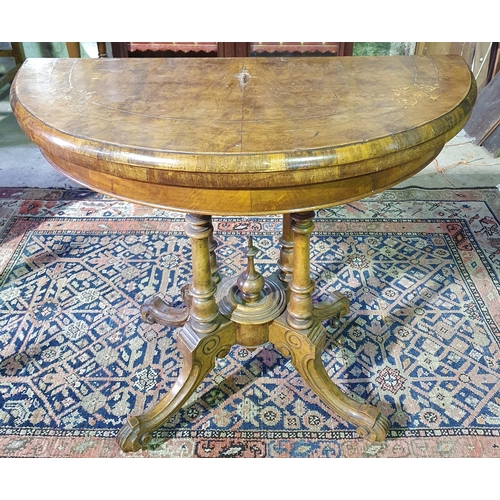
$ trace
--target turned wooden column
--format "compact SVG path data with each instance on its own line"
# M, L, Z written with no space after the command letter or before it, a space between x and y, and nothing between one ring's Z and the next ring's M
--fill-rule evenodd
M283 222L282 235L280 239L280 254L278 264L279 271L278 273L278 277L283 284L288 293L288 286L292 279L293 269L293 234L291 226L291 214L283 214Z
M190 289L191 301L189 323L194 331L199 334L204 334L212 332L217 329L218 325L216 321L219 311L215 299L216 285L212 276L212 272L210 252L210 243L213 230L211 216L202 215L186 214L186 225L185 230L190 239L192 247L192 283Z
M310 235L314 227L313 221L314 215L313 210L308 212L296 213L291 215L291 227L293 234L293 273L292 280L290 284L290 297L287 310L287 321L289 325L297 330L304 330L310 328L313 323L313 314L312 294L314 287L314 283L310 277Z
M208 216L209 218L210 233L209 236L209 253L211 272L213 281L217 285L221 281L221 277L218 268L217 260L215 251L217 247L217 243L213 236L213 229L212 216Z

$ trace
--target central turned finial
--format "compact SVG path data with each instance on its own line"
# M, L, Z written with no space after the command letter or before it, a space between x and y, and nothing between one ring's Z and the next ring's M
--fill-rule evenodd
M251 236L248 237L248 247L247 256L248 260L247 265L247 269L238 277L237 286L242 296L243 301L246 303L253 303L257 301L261 298L261 293L265 283L264 279L261 274L256 271L254 263L254 258L258 253L257 249L253 245L253 240Z

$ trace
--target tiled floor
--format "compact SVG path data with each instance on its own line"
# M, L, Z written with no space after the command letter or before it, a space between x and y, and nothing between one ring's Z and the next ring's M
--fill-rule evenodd
M0 90L0 187L78 187L75 183L60 174L44 159L39 150L23 133L12 113L9 102L9 85ZM434 188L467 187L487 187L500 186L500 158L494 158L487 150L472 143L470 139L462 131L447 144L436 160L416 175L400 184L396 187L411 186L417 186Z

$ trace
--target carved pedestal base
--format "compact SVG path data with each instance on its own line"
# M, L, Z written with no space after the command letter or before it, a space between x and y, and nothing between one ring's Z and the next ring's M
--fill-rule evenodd
M139 416L131 416L119 432L117 439L122 450L126 452L138 450L147 445L151 438L151 432L159 427L175 413L179 410L201 383L208 372L214 368L216 357L223 358L235 343L235 325L220 318L221 322L216 331L208 335L198 335L188 324L182 329L178 341L178 347L183 357L183 364L177 380L169 393L165 396L149 411Z
M236 279L220 280L216 264L211 216L186 216L186 231L191 240L193 256L193 282L183 290L184 308L173 308L156 296L147 301L141 308L143 319L150 324L156 322L171 326L183 326L178 339L178 345L183 357L182 369L173 387L152 409L141 415L129 417L116 438L124 452L136 451L147 445L151 438L151 433L178 411L214 367L216 357L224 357L233 345L238 344L253 349L270 341L280 353L291 358L294 367L310 387L337 415L356 426L358 435L372 442L384 440L389 428L389 422L374 406L359 403L346 396L330 379L321 361L321 354L326 340L326 331L321 322L328 319L337 325L340 317L349 312L349 300L338 292L319 304L313 305L312 296L314 285L310 277L310 236L313 226L313 211L285 216L278 274L266 280L255 270L254 257L257 252L250 237L247 269Z
M389 428L389 421L372 405L358 403L345 395L333 382L328 375L321 360L321 355L325 342L326 332L323 326L316 320L308 330L298 331L290 328L285 314L274 322L270 328L270 341L281 354L287 357L291 357L292 364L297 371L308 385L320 398L326 404L340 417L356 426L356 430L359 436L372 442L384 440Z

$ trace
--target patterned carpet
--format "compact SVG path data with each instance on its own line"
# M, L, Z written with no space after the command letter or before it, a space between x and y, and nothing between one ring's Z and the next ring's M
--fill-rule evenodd
M500 229L500 193L493 189L459 190L394 189L362 201L318 212L312 239L312 273L317 285L317 299L336 288L351 298L351 311L336 330L328 328L328 342L322 359L333 380L352 398L376 405L392 424L386 442L371 444L356 437L354 427L334 415L304 384L287 359L269 345L252 352L237 346L215 368L181 411L156 433L147 450L124 455L114 439L127 415L141 412L164 395L176 379L181 363L175 340L179 330L142 323L139 312L140 303L158 290L173 302L179 301L181 286L189 280L190 245L183 231L184 215L130 204L83 190L0 189L0 457L500 457ZM251 233L260 252L255 262L264 276L275 270L282 217L213 218L220 270L227 276L242 271L247 234Z

